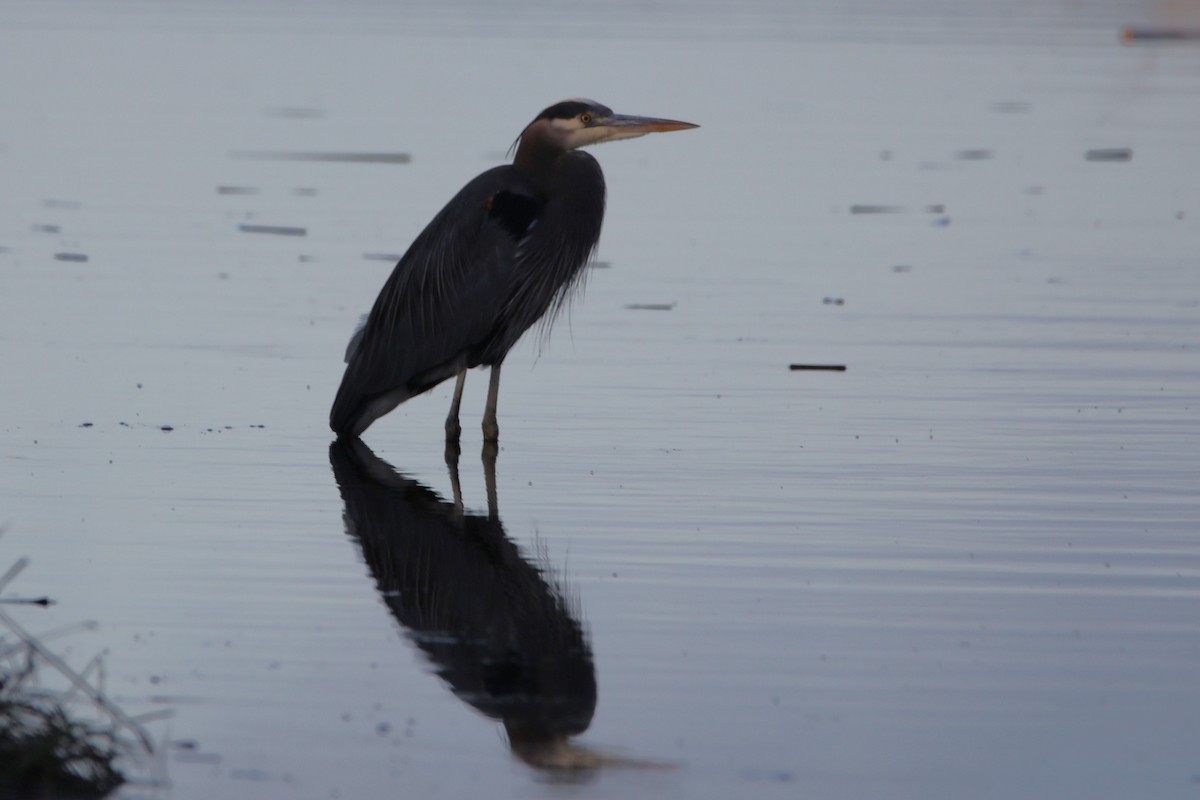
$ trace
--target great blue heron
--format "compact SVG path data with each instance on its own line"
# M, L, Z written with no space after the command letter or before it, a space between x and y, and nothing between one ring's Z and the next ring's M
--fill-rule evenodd
M478 366L492 367L483 425L484 441L498 440L496 412L500 367L508 351L536 321L551 322L581 278L585 264L598 243L605 206L605 182L597 160L576 148L601 142L698 127L681 121L621 115L594 101L577 99L559 102L542 111L518 136L514 163L489 169L467 184L420 233L393 270L368 315L348 344L344 377L331 410L330 426L341 437L356 437L399 404L455 375L457 382L445 428L447 441L457 442L461 429L458 418L467 369Z

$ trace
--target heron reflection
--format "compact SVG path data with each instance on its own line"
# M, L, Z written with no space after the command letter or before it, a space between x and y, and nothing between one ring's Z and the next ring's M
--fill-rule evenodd
M456 696L504 726L513 754L537 768L577 770L599 766L600 757L569 740L589 727L595 708L597 692L593 660L588 638L562 589L545 567L529 561L505 532L498 514L495 490L495 449L484 452L489 504L486 515L464 511L457 473L457 447L448 447L447 458L455 499L451 502L382 461L359 439L340 439L330 445L330 460L345 506L345 530L359 544L385 604Z

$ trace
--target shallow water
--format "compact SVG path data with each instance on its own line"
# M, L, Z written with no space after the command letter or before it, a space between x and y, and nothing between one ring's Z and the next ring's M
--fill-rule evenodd
M1200 733L1200 436L1200 342L1198 48L1187 43L1120 45L1120 25L1196 25L1153 3L963 4L951 18L922 3L762 4L731 10L680 5L515 9L299 5L10 4L0 28L0 355L6 368L0 442L0 568L26 554L33 564L7 592L54 597L54 607L16 612L35 632L94 618L99 629L55 642L74 664L104 651L108 694L130 713L173 712L151 726L168 786L125 788L126 798L449 796L554 797L1195 797ZM584 94L624 111L698 121L700 130L596 148L611 189L604 238L584 295L545 344L530 336L506 362L492 516L479 446L484 373L467 381L460 520L440 437L450 386L402 406L365 435L376 485L338 473L325 424L347 338L409 240L464 181L496 162L525 121L556 98ZM497 657L470 653L471 628L412 616L405 587L445 593L437 608L475 607L492 579L531 605L485 604L518 632L563 630L552 642L514 644L504 675L571 675L515 691L574 737L553 754L597 767L568 771L500 723L504 681L466 690L460 676ZM475 557L435 544L455 534L501 559L491 579L456 572ZM428 564L407 579L371 553L374 540L402 566L422 541ZM789 364L845 364L846 372L789 371ZM1129 149L1128 160L1088 155Z

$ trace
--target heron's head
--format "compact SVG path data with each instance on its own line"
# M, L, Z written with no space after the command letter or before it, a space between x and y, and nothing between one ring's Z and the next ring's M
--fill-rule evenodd
M673 131L699 127L695 124L673 120L616 114L608 107L594 101L585 99L569 99L557 103L545 109L523 131L515 144L520 159L520 151L527 148L566 151L601 142L638 137L649 133Z

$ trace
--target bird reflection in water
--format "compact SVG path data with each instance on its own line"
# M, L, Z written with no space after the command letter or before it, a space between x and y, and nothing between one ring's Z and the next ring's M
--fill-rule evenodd
M488 499L487 515L464 512L457 470L457 445L446 448L455 502L449 502L425 486L401 474L377 457L360 439L339 439L330 446L330 460L345 506L346 532L358 542L384 602L456 696L489 717L503 723L513 754L536 768L583 773L610 761L570 740L588 728L598 696L590 644L571 602L545 566L532 563L506 535L498 514L495 489L495 446L485 448L484 462Z

